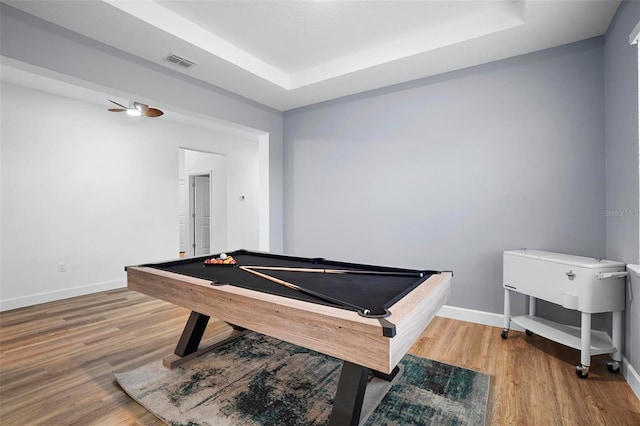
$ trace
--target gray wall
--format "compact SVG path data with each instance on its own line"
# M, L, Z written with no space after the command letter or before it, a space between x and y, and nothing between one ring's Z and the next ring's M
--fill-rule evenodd
M606 131L606 212L606 223L607 243L606 248L607 256L630 263L639 263L639 210L638 147L638 68L637 45L629 45L629 36L640 19L640 2L624 2L619 8L605 37L604 50Z
M639 206L638 169L638 67L637 46L629 44L629 36L640 19L640 2L624 2L619 8L605 37L604 49L606 132L606 208L610 213L606 218L606 227L607 239L606 252L608 257L623 260L629 263L639 263L639 221L638 212ZM640 346L640 328L638 323L631 324L631 318L639 318L640 304L638 300L640 289L636 284L633 292L628 292L627 297L625 344L624 353L636 371L640 373L640 352L631 353L631 348Z
M287 112L284 116L285 170L285 251L301 255L321 255L329 258L421 268L453 269L454 285L448 305L495 313L503 312L502 251L524 247L598 257L605 256L605 181L603 42L602 37ZM516 300L515 312L525 307L524 298Z

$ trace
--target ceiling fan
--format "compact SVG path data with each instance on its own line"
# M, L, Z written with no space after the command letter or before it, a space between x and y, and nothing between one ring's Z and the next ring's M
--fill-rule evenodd
M127 112L128 115L135 116L158 117L164 114L161 110L154 108L150 107L147 105L139 102L131 101L129 107L126 107L112 100L108 100L121 108L109 108L108 110L112 112Z

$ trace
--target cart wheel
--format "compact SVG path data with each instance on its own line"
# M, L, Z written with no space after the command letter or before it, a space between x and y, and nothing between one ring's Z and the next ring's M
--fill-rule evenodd
M507 329L503 329L501 333L502 340L503 339L507 339L508 335L508 331L510 330Z
M529 330L525 330L526 335L531 336L533 335L533 332Z
M589 372L589 368L590 367L586 366L578 365L580 366L576 366L576 373L579 378L584 379L588 377Z
M607 367L608 371L613 373L617 373L620 371L620 367L619 362L615 361L610 361L612 362L607 362Z

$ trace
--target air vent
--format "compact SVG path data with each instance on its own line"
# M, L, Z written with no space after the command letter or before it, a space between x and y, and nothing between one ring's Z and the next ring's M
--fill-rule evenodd
M195 62L175 54L169 54L165 59L170 62L185 68L188 68L196 64Z

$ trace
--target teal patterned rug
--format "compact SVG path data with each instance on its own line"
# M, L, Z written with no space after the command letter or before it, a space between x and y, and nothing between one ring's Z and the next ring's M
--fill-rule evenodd
M178 426L213 425L217 426L232 425L316 426L327 425L340 372L341 362L334 358L255 333L250 333L219 347L207 354L173 370L166 369L158 361L129 372L115 374L120 386L134 399L167 424ZM387 394L368 420L366 425L483 425L489 386L489 375L406 354L402 362L405 373Z

